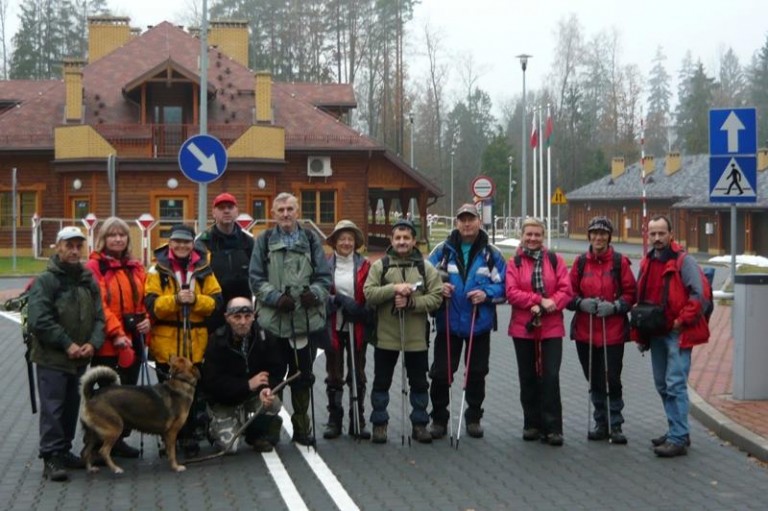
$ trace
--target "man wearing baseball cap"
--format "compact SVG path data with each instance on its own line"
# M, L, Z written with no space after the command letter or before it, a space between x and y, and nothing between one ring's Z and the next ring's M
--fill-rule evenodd
M40 405L40 432L39 455L44 461L43 477L55 481L69 480L67 469L86 468L81 459L71 452L80 405L79 381L93 355L103 345L105 321L99 287L90 271L83 266L81 258L86 238L78 227L68 226L59 231L56 238L56 253L50 258L46 270L35 279L29 293L28 322L30 333L30 358L37 366L37 377Z
M222 289L223 302L228 303L232 298L241 297L252 298L248 278L248 270L254 244L253 236L242 230L236 221L239 213L237 201L234 195L225 192L216 196L213 202L212 215L214 219L214 225L202 233L197 240L198 245L204 246L210 255L210 263L214 273ZM223 309L210 316L207 324L210 332L225 324Z
M500 251L491 245L487 234L481 228L481 222L476 206L468 203L460 206L456 213L456 227L445 241L436 246L428 258L443 278L442 291L445 306L438 309L435 323L437 331L433 363L430 372L432 382L430 390L432 405L430 434L436 439L445 437L450 418L448 408L453 376L458 368L462 349L466 344L464 361L470 361L466 371L466 430L469 437L480 438L485 434L480 422L484 412L482 406L485 396L485 379L489 369L490 343L490 334L496 323L496 304L505 301L504 281L506 272L506 264ZM448 360L451 366L448 371Z

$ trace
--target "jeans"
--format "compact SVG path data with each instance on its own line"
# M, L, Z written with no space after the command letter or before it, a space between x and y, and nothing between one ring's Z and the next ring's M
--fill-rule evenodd
M425 425L430 421L427 413L429 384L427 379L428 359L428 350L422 351L407 351L402 354L410 391L409 400L412 408L410 419L413 425ZM374 379L371 397L372 411L370 418L370 422L375 425L387 424L389 420L387 409L389 402L389 392L392 382L394 371L401 352L397 351L374 348ZM403 395L408 390L402 388Z
M651 339L651 357L654 381L657 390L662 400L668 423L667 441L679 445L683 445L689 432L688 416L689 406L689 401L687 389L687 382L691 361L691 348L683 349L679 348L679 333L672 332Z

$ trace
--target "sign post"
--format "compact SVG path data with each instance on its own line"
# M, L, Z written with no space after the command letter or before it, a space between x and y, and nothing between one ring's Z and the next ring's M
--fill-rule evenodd
M206 228L207 206L202 200L203 192L208 190L205 185L221 177L227 168L228 159L226 149L220 140L213 136L205 134L199 134L190 137L182 144L178 156L178 161L181 172L190 180L199 184L200 200L198 215L198 230L202 231Z
M555 191L551 198L551 204L556 205L557 207L557 224L558 226L557 237L559 240L560 234L560 212L561 214L560 207L562 205L567 205L567 200L565 194L562 189L558 186ZM551 224L548 230L548 237L551 230ZM548 239L548 244L550 243Z
M492 179L486 176L480 175L474 179L471 186L471 190L474 196L478 198L482 201L484 207L482 208L483 222L485 225L486 207L490 211L487 215L492 225L492 238L495 243L495 223L493 219L493 198L495 191L495 185Z
M88 244L89 252L93 251L94 245L94 228L98 220L94 213L89 213L81 220L87 230L88 238L87 240Z
M158 223L150 213L145 213L135 220L142 233L142 261L145 267L148 267L149 263L149 240L151 229Z

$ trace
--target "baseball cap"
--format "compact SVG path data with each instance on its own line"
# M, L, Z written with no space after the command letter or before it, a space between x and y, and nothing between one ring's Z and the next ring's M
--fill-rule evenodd
M177 224L172 227L170 231L169 239L172 240L193 241L195 236L194 228L183 224Z
M213 206L214 208L223 203L230 203L236 206L238 205L235 197L229 193L225 192L216 196L213 202Z
M605 231L612 235L613 230L613 226L609 219L603 216L596 216L590 220L588 225L587 232L598 230Z
M394 223L392 227L392 232L396 229L403 228L409 228L412 232L415 237L417 233L415 226L413 222L405 218L401 218Z
M80 229L74 226L68 226L61 229L58 233L56 239L56 244L63 240L67 240L76 238L87 239Z
M474 205L469 203L465 203L459 207L459 208L456 212L456 219L463 214L470 214L476 217L479 217L477 209Z

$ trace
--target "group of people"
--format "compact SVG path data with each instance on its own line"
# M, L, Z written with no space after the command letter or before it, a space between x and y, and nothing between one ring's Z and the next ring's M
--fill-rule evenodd
M685 455L688 437L686 382L692 346L709 337L701 314L702 290L695 261L673 241L670 221L661 215L648 222L653 247L642 260L638 286L628 260L611 247L612 224L604 217L593 218L588 227L589 250L577 258L569 271L562 257L543 246L546 225L534 217L523 221L520 246L508 261L489 240L474 204L459 207L453 232L425 258L417 246L417 230L410 219L398 219L392 227L391 243L384 256L372 263L359 252L365 243L362 231L350 220L340 220L325 242L331 249L328 255L318 234L301 226L298 198L288 192L275 196L272 209L275 225L254 238L237 226L237 199L224 192L213 200L214 225L197 236L191 226L174 225L165 244L154 251L154 264L147 270L131 255L129 226L117 217L104 221L86 264L81 263L85 238L77 227L62 228L48 267L32 284L29 303L31 358L36 363L40 405L40 453L46 479L67 480L67 469L84 467L72 450L79 408L78 382L88 364L109 366L117 370L123 384L137 384L148 356L155 361L158 379L167 378L170 356L184 355L200 368L202 376L190 414L179 438L187 457L196 455L204 438L234 452L238 447L237 431L247 425L242 440L260 453L271 451L281 436L281 392L273 396L270 389L290 376L292 441L311 446L316 440L313 366L318 349L325 350L327 413L322 436L330 441L344 432L344 386L348 387L348 435L375 443L388 442L390 390L397 363L401 361L403 422L398 432L423 444L455 433L451 390L463 353L464 367L456 440L464 420L467 436L480 439L492 334L497 327L496 305L507 301L513 310L507 332L514 342L524 417L522 439L557 446L564 444L559 383L565 308L575 311L570 334L589 385L594 421L587 438L625 444L621 377L624 345L630 338L651 350L654 380L668 418L668 431L653 441L658 457ZM638 301L660 305L667 328L650 336L630 330L627 314ZM365 417L367 346L374 346L370 417ZM121 440L112 451L115 456L139 457L140 451ZM410 435L405 429L406 399L410 406ZM435 331L432 362L429 358L430 331Z

